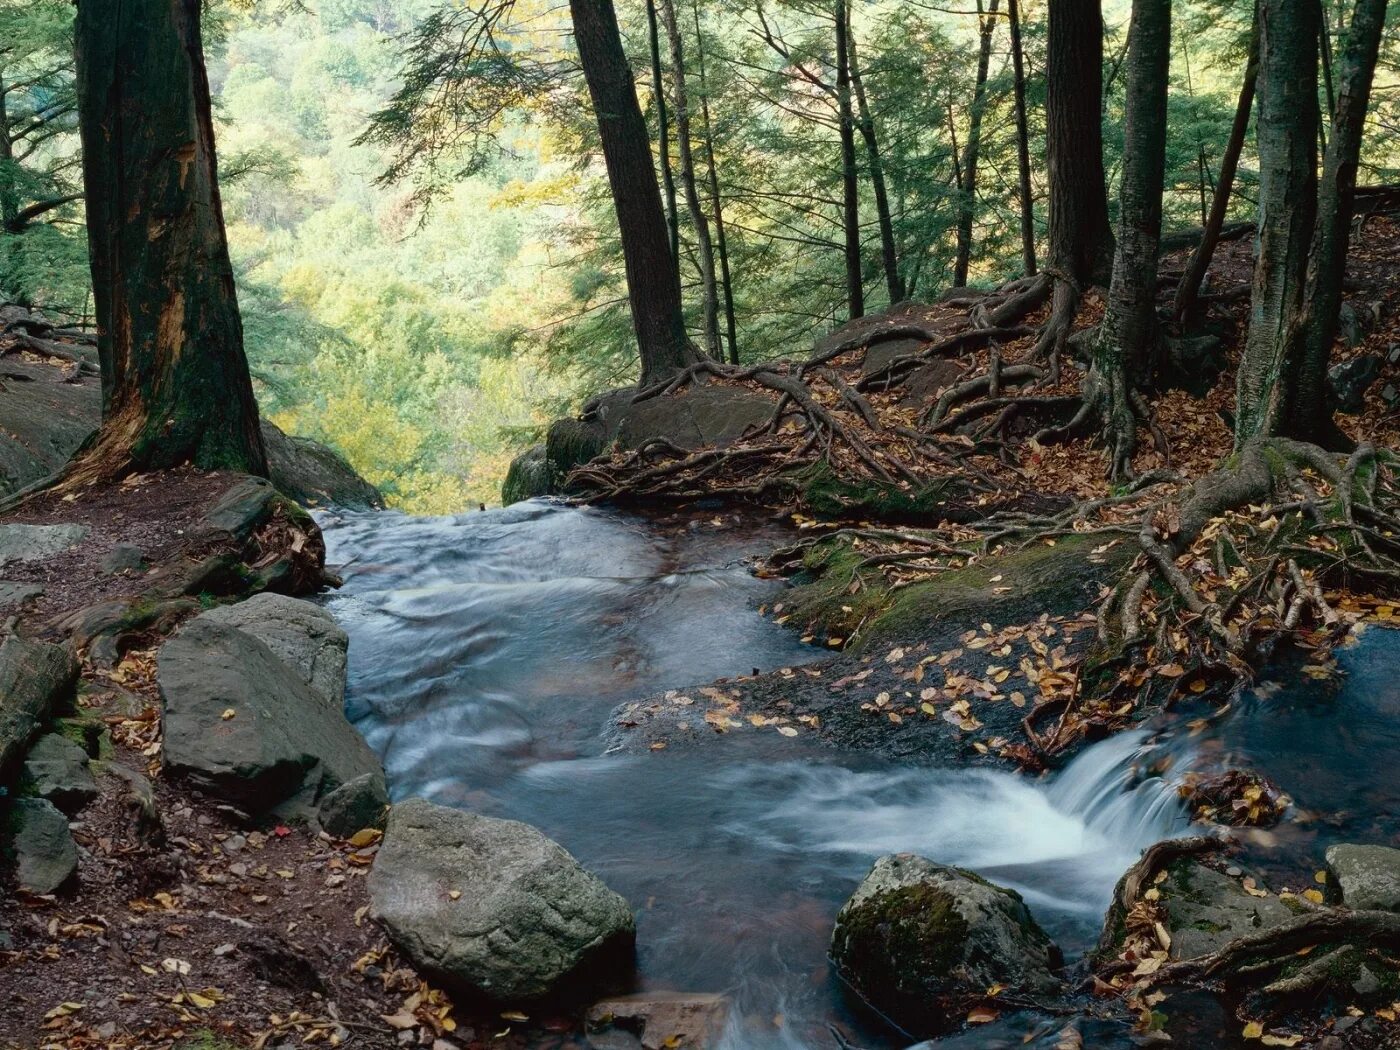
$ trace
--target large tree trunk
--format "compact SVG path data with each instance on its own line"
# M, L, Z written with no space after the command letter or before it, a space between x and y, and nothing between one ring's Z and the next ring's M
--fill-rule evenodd
M846 0L836 0L834 14L837 70L837 94L842 172L843 200L844 252L846 269L849 316L852 320L865 314L858 197L858 175L856 163L848 39L849 12Z
M855 36L848 28L847 38L851 79L857 106L858 125L866 147L881 239L882 261L890 303L898 303L905 298L904 283L900 272L882 156L872 112L870 108L861 75Z
M1259 229L1249 328L1237 380L1236 444L1241 446L1256 437L1278 434L1302 437L1294 423L1316 417L1319 408L1300 404L1300 323L1303 315L1308 256L1315 224L1317 194L1316 155L1319 113L1317 94L1319 24L1318 4L1293 0L1259 0L1260 56L1258 79Z
M970 263L977 183L977 172L980 156L981 128L986 102L986 92L992 40L999 0L991 0L988 12L984 13L982 1L977 2L980 39L979 56L969 120L968 134L964 148L957 232L957 242L953 284L958 287L966 286Z
M658 23L655 0L647 0L648 29L652 79L652 88L656 106L658 128L657 139L665 206L665 213L672 256L679 262L679 220L675 185L670 156L670 140L668 110L661 61Z
M1165 168L1166 118L1171 29L1171 0L1134 0L1129 38L1119 229L1107 307L1098 335L1089 382L1103 417L1105 438L1111 454L1110 477L1117 481L1129 475L1136 438L1135 393L1153 380L1159 339L1155 302Z
M596 115L622 246L633 322L641 359L641 385L657 383L699 359L698 352L689 344L684 327L678 267L670 252L664 213L651 155L647 129L635 92L632 73L624 54L612 0L570 0L575 41Z
M1008 0L1008 7L1014 83L1014 103L1016 126L1023 271L1027 277L1036 274L1037 268L1030 161L1023 50L1018 0Z
M737 325L728 250L727 230L724 223L722 202L714 144L714 135L708 102L709 90L706 74L704 38L702 33L698 0L692 0L692 10L696 34L698 70L700 81L703 136L708 172L708 185L715 224L716 244L720 267L720 284L723 301L729 362L738 365Z
M702 284L702 313L705 348L712 357L722 358L718 321L718 303L713 246L707 217L702 207L698 187L691 133L688 92L684 61L684 46L673 0L660 0L660 11L667 34L671 57L680 176L688 209L696 237L697 262Z
M1239 160L1246 137L1254 102L1258 67L1259 41L1257 8L1251 31L1247 63L1230 135L1222 159L1210 211L1204 226L1202 237L1187 267L1174 298L1173 315L1178 323L1184 321L1193 307L1217 246L1228 210Z
M209 92L200 33L201 0L81 0L74 30L89 244L103 386L103 420L95 443L78 457L74 477L100 478L185 464L266 474L267 464L246 358L220 203Z
M1055 348L1068 332L1082 289L1089 284L1105 284L1110 280L1114 248L1108 213L1102 150L1102 100L1103 26L1098 0L1049 0L1047 42L1046 151L1049 185L1049 266L1056 274L1053 315L1037 348L1039 354Z

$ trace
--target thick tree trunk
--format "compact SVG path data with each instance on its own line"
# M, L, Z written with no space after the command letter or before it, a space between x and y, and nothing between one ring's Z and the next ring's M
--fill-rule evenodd
M857 107L858 126L865 144L869 161L870 177L875 200L882 252L882 261L890 303L898 303L905 298L903 279L900 272L884 167L875 125L861 75L855 36L848 28L847 38L851 79Z
M679 221L675 183L671 165L669 119L660 53L659 31L655 0L647 0L648 29L652 79L652 88L656 106L658 128L657 139L666 219L672 256L679 262Z
M684 61L684 46L673 0L660 0L660 12L667 34L671 57L680 178L696 239L697 263L702 285L702 313L705 349L713 357L722 358L718 321L718 301L713 246L707 217L702 207L698 187L691 133L688 92Z
M1013 86L1016 127L1023 269L1025 276L1037 274L1037 267L1026 98L1023 50L1018 0L1008 0L1008 7L1014 82Z
M698 352L689 344L684 327L678 267L670 252L664 212L651 155L647 128L637 100L632 74L624 53L612 0L570 0L575 40L596 115L622 246L633 322L641 359L641 384L645 386L664 379L699 359Z
M1237 380L1236 445L1241 446L1256 437L1279 434L1295 435L1294 420L1315 413L1298 404L1299 326L1303 314L1307 263L1314 227L1317 193L1316 159L1318 112L1317 86L1319 23L1318 4L1285 0L1259 0L1260 60L1258 77L1259 229L1249 328Z
M1354 204L1357 168L1367 109L1386 16L1386 0L1358 0L1337 64L1330 139L1323 161L1316 221L1305 286L1306 308L1297 401L1298 413L1292 424L1292 436L1305 436L1325 444L1336 444L1338 434L1330 402L1327 373L1336 336Z
M848 39L849 12L846 0L836 0L834 14L837 70L837 95L842 169L844 245L849 315L852 320L865 314L858 197L858 175L856 163Z
M1107 307L1098 335L1090 379L1103 416L1105 437L1111 453L1110 475L1115 481L1131 474L1131 460L1136 442L1137 415L1133 402L1135 392L1152 382L1157 357L1158 333L1155 300L1165 170L1166 120L1171 30L1171 0L1134 0L1129 40L1119 226L1116 251Z
M714 144L714 135L708 102L709 90L706 72L704 41L701 25L698 0L692 0L692 11L696 33L698 73L700 80L703 137L708 173L708 187L715 224L716 244L720 267L720 284L723 301L729 362L737 365L739 361L737 329L732 280L729 261L727 232L724 223L722 202Z
M992 40L999 0L991 0L989 10L984 14L982 1L977 0L980 40L978 63L969 118L968 135L964 147L957 233L957 242L953 283L957 287L966 286L970 263L977 184L977 172L980 156L981 127L986 103L986 92Z
M266 474L267 464L246 358L220 203L209 92L200 33L201 0L81 0L74 29L89 243L103 388L103 421L96 440L75 463L75 477L110 477L185 464Z
M1234 181L1252 113L1258 69L1259 39L1257 11L1251 32L1247 63L1230 135L1222 159L1209 214L1204 224L1202 237L1188 265L1175 295L1173 313L1178 324L1184 321L1193 307L1219 241L1232 194Z
M1049 264L1076 284L1106 283L1110 277L1114 251L1113 236L1109 223L1102 151L1102 108L1103 26L1098 0L1050 0L1047 47L1047 163L1049 179Z

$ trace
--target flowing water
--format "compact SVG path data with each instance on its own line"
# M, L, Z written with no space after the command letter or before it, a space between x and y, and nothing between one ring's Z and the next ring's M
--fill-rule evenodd
M774 733L735 734L703 746L636 755L607 753L602 732L616 704L661 691L809 661L821 655L755 611L781 585L752 576L744 559L782 540L776 529L724 521L646 521L615 512L530 503L503 510L433 520L389 513L329 515L323 519L330 557L347 580L329 606L352 637L348 711L384 763L394 798L417 796L537 825L628 899L638 913L638 985L645 989L729 992L739 1007L731 1048L832 1047L828 1024L838 1023L866 1048L903 1046L898 1037L849 1014L824 955L835 913L878 855L903 850L974 869L1023 893L1040 922L1071 953L1092 942L1114 881L1144 846L1184 826L1171 784L1134 774L1143 734L1123 734L1088 749L1054 779L1040 782L1003 772L931 768L847 753Z

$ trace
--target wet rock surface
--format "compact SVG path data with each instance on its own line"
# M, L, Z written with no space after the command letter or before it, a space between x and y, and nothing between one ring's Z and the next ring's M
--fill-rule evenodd
M1059 952L1036 923L1019 895L961 869L944 866L909 853L882 856L838 915L831 945L831 957L843 979L866 1001L914 1035L930 1035L958 1023L967 1005L984 997L991 986L999 985L1032 995L1052 995L1062 987L1053 971L1060 965Z
M732 1006L728 996L710 993L649 992L606 999L596 1003L587 1010L584 1021L590 1046L597 1050L625 1050L639 1046L647 1050L669 1050L679 1047L708 1050L717 1046L728 1022Z
M527 1002L576 993L579 988L605 986L629 967L636 926L628 903L585 869L562 847L526 824L481 816L411 798L392 807L386 831L369 879L374 914L388 930L393 941L417 966L451 986L504 1002Z

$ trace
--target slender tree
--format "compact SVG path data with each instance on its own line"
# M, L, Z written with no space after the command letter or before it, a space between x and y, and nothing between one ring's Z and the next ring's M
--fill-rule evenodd
M672 257L679 263L679 219L675 183L671 163L669 117L662 69L656 0L647 0L648 31L652 81L652 90L658 123L657 140L662 180L663 196Z
M1134 0L1129 34L1123 159L1117 244L1106 312L1100 327L1087 384L1090 398L1097 401L1110 454L1110 477L1118 481L1130 475L1142 389L1153 381L1159 340L1155 303L1165 169L1167 103L1171 29L1171 0Z
M859 212L858 176L854 138L854 123L850 69L850 50L848 45L849 9L846 0L836 0L833 14L835 29L837 75L836 90L838 109L843 194L842 203L848 308L850 319L859 318L865 314Z
M201 0L80 0L75 29L75 50L91 267L103 384L103 420L96 439L74 464L74 478L110 477L186 463L266 474L267 465L246 358L219 196L209 90L201 44Z
M701 276L703 330L706 351L713 357L722 357L718 319L718 297L713 244L708 219L701 204L691 131L690 111L684 52L684 44L673 0L660 0L660 12L669 43L677 141L681 181L696 240L697 267Z
M1337 328L1361 140L1385 17L1386 0L1357 0L1336 70L1333 121L1319 181L1312 147L1319 115L1316 89L1320 35L1317 5L1260 0L1259 146L1260 160L1260 228L1249 332L1238 376L1236 442L1241 445L1258 436L1283 435L1342 449L1351 443L1334 422L1328 393L1327 369Z
M1016 130L1022 259L1023 272L1027 277L1037 273L1037 266L1030 162L1023 48L1018 0L1008 0L1008 15L1013 72L1013 93Z
M954 286L966 286L970 264L977 189L977 173L981 149L981 126L986 105L987 85L992 42L998 9L999 0L991 0L988 9L984 11L982 0L977 0L977 8L980 40L977 67L968 127L961 166L961 189L957 229L957 242L953 281Z
M858 57L855 33L848 28L847 38L852 86L856 103L858 127L865 143L881 241L881 255L888 293L891 304L899 302L905 298L904 282L900 270L883 160L874 119L865 89Z
M641 385L650 385L693 363L700 356L685 335L678 268L670 251L666 222L651 154L647 127L637 100L632 74L623 50L612 0L570 0L575 41L595 112L622 245L633 324L641 358Z
M1102 151L1102 102L1103 26L1098 0L1050 0L1047 39L1046 100L1046 155L1049 185L1049 264L1056 277L1054 309L1037 351L1048 352L1068 333L1083 286L1110 280L1113 256L1113 236L1109 223Z
M1219 241L1233 190L1234 182L1252 113L1257 78L1259 43L1257 7L1250 35L1247 61L1230 135L1223 154L1209 213L1203 228L1202 237L1187 266L1174 298L1173 315L1178 323L1183 322L1191 312Z
M737 326L728 245L714 144L714 132L709 105L709 85L706 72L705 44L701 24L698 0L692 0L692 11L696 34L698 73L700 84L702 135L707 161L707 181L715 227L715 239L720 268L720 287L722 293L729 360L732 364L739 364Z

